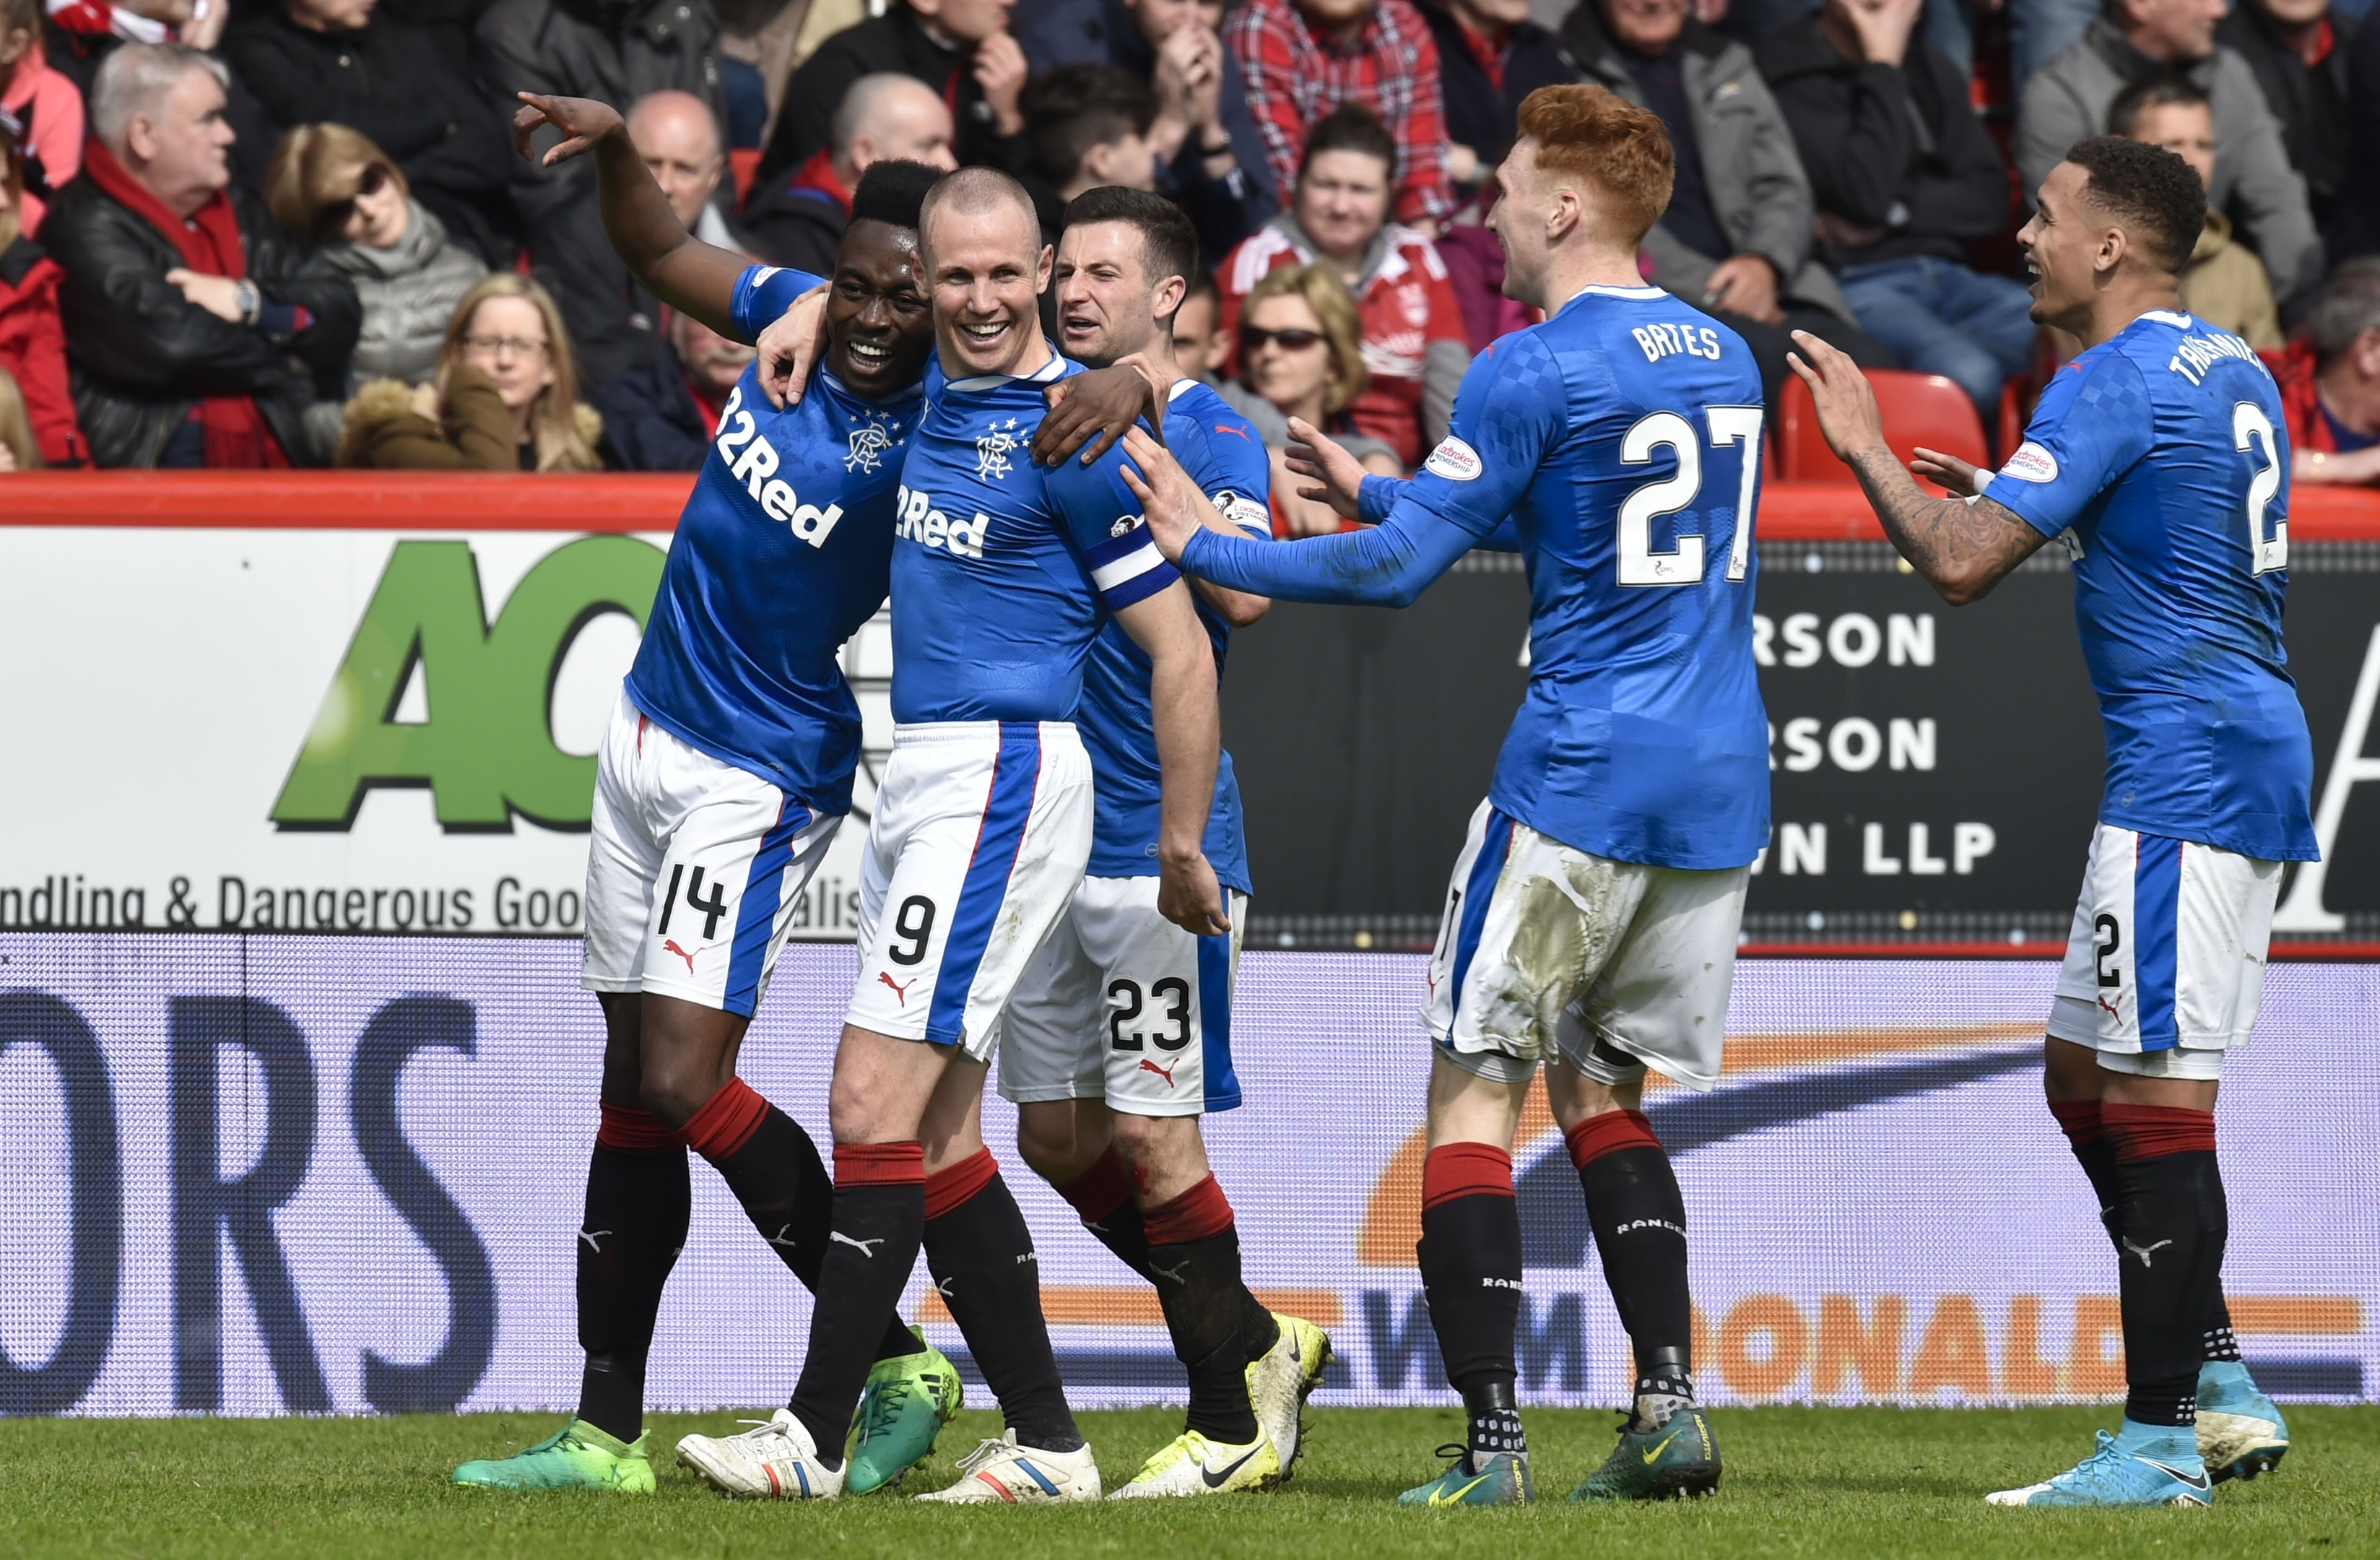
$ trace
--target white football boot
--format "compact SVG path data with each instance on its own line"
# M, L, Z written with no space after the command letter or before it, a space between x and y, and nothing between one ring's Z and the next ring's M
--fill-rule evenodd
M739 1420L755 1428L724 1438L689 1434L677 1443L677 1461L728 1495L743 1498L779 1499L835 1499L843 1493L846 1469L825 1467L808 1430L787 1408L780 1408L769 1421Z
M1274 1313L1280 1333L1271 1348L1246 1367L1249 1394L1260 1430L1271 1443L1278 1457L1280 1481L1287 1481L1303 1448L1300 1418L1304 1403L1320 1382L1332 1353L1329 1336L1317 1325L1301 1318Z
M1138 1498L1193 1496L1269 1490L1280 1482L1283 1468L1271 1442L1261 1431L1254 1444L1235 1445L1217 1443L1197 1431L1187 1431L1148 1459L1135 1478L1108 1497L1111 1501Z
M997 1440L987 1440L959 1462L960 1478L948 1488L917 1495L917 1500L950 1504L1050 1504L1099 1501L1102 1497L1101 1479L1089 1444L1071 1452L1052 1452L1019 1444L1012 1429Z

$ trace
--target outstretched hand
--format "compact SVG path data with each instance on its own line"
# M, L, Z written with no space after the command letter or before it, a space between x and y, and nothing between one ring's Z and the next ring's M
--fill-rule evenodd
M1345 519L1360 519L1360 489L1366 470L1355 457L1304 419L1293 417L1287 421L1292 439L1283 455L1290 471L1321 485L1299 488L1297 495L1310 501L1326 502Z
M1913 450L1909 468L1914 475L1937 484L1961 497L1981 493L1978 481L1985 474L1977 467L1954 456L1919 446Z
M512 125L513 141L518 155L550 168L583 153L606 136L625 128L620 113L610 104L586 98L542 95L523 91L515 95L524 106L516 111ZM530 143L537 130L549 126L560 132L563 140L538 159Z
M1850 466L1855 455L1887 449L1880 410L1870 383L1847 355L1810 333L1797 330L1791 334L1802 351L1786 355L1788 365L1809 387L1823 435L1833 453Z
M759 384L773 408L781 410L800 401L811 372L822 359L828 347L825 309L827 287L822 285L801 296L780 317L763 329L756 343Z
M1135 424L1124 436L1124 452L1140 469L1128 463L1121 469L1124 481L1144 506L1144 516L1152 537L1162 556L1178 567L1189 539L1204 527L1200 513L1207 504L1206 496L1179 463L1142 428Z
M1106 368L1088 371L1054 383L1044 393L1050 407L1031 444L1031 456L1037 463L1054 469L1080 449L1082 464L1089 465L1109 451L1144 416L1161 444L1165 399L1145 360L1135 353Z

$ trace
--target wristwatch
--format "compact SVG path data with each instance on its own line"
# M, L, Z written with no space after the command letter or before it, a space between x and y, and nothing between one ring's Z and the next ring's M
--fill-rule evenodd
M244 324L253 327L261 316L261 294L251 279L240 278L236 281L236 300Z

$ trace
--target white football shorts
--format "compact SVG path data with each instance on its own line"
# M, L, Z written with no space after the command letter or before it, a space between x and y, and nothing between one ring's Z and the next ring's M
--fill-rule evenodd
M987 1062L999 1040L999 1020L1026 968L1065 910L1082 880L1092 845L1094 791L1088 758L1071 723L987 721L898 725L872 816L862 870L857 983L846 1018L850 1024L892 1037L961 1047L969 1059Z
M844 818L815 814L767 780L700 751L648 720L623 690L601 749L591 816L582 985L599 992L651 992L748 1018L756 1009L792 927L792 910Z
M1454 870L1440 932L1428 969L1429 995L1420 1016L1434 1042L1451 1062L1480 1076L1518 1083L1558 1055L1599 1083L1617 1084L1641 1079L1647 1066L1698 1091L1708 1091L1718 1079L1736 945L1748 884L1748 868L1689 871L1613 860L1562 845L1481 802Z
M2097 1050L2103 1069L2149 1076L2210 1079L2219 1077L2223 1051L2248 1042L2258 1010L2282 866L2205 845L2147 835L2105 823L2097 824L2047 1030L2052 1037Z
M1157 876L1123 878L1087 877L1065 915L1027 968L1001 1024L999 1090L1012 1103L1102 1098L1113 1110L1140 1116L1194 1115L1234 1108L1242 1100L1230 1050L1231 999L1248 896L1229 892L1230 933L1198 938L1159 914Z

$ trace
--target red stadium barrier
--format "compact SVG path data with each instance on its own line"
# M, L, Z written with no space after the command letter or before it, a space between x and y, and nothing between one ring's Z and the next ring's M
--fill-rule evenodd
M241 475L199 472L36 472L0 477L0 525L382 530L395 529L573 530L612 532L671 530L692 482L688 474L565 476L504 473L393 473L336 471ZM1882 530L1851 483L1771 481L1765 487L1758 533L1763 542L1882 541ZM2290 494L2291 538L2301 542L2380 541L2380 491L2307 486Z

